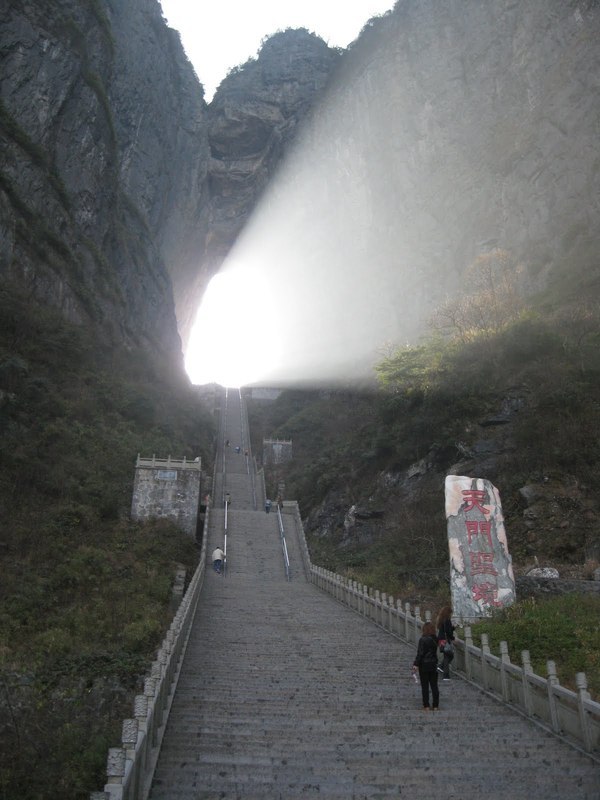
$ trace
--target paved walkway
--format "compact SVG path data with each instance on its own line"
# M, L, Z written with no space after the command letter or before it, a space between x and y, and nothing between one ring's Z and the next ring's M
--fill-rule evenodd
M600 768L598 764L458 678L441 685L440 712L421 711L420 690L409 675L414 651L318 590L305 580L292 516L283 515L291 565L291 581L286 581L276 513L265 514L262 493L254 507L251 459L246 460L243 421L236 395L229 391L226 426L230 447L225 449L216 496L229 490L232 502L228 520L228 576L207 573L152 786L150 800L285 800L289 798L393 798L467 800L484 797L494 800L600 800ZM223 540L224 511L217 507L210 513L209 552Z

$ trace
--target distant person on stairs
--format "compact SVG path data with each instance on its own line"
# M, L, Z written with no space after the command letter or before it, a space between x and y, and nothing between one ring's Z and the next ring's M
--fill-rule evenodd
M217 574L221 574L223 566L224 556L224 552L220 548L216 548L213 552L212 557L213 564L213 568Z
M429 695L430 686L431 688L433 710L438 710L439 703L438 674L437 670L438 664L437 654L438 644L434 624L427 621L423 626L422 633L418 643L417 652L413 666L413 672L418 669L421 685L423 705L424 710L429 710L430 706Z
M272 502L270 499L267 499L265 503L265 509L266 513L270 513Z

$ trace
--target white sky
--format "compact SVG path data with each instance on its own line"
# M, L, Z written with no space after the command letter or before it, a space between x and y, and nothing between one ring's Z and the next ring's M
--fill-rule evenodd
M256 55L263 38L283 29L304 27L323 38L331 46L345 47L356 38L367 20L392 8L395 0L161 0L163 13L170 26L180 32L182 43L199 79L205 88L206 101L210 101L215 90L230 69L243 63Z

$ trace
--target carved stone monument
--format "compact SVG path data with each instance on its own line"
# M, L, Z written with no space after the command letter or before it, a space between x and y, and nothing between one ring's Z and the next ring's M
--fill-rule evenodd
M516 599L515 582L507 540L499 492L489 480L451 475L445 478L445 502L451 571L451 592L454 615L464 621L489 616L494 609L511 605Z

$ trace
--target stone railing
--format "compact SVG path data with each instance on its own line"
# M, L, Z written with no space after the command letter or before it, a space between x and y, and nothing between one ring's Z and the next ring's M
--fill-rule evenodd
M144 679L144 693L135 697L133 717L123 721L121 746L109 749L107 764L107 781L103 791L91 793L90 800L144 800L148 794L170 707L177 684L180 669L203 582L206 562L206 536L203 536L199 563L153 663L149 675ZM207 507L205 522L205 532L208 528L209 511Z
M470 626L464 626L464 640L456 639L453 666L463 677L542 726L600 761L600 703L592 700L587 689L587 681L584 672L576 675L577 692L560 686L554 661L547 661L547 678L536 675L531 667L529 651L522 651L522 667L510 661L507 642L500 642L500 656L490 653L488 635L482 634L480 648L473 643ZM305 569L310 581L337 600L406 643L416 644L420 636L423 623L432 619L428 610L422 620L419 607L401 601L312 564L309 553L297 504L285 503L295 517Z
M169 455L167 459L156 458L153 454L152 458L143 458L138 453L136 461L136 468L155 468L178 469L188 469L201 471L202 467L201 462L199 457L191 461L187 460L185 456L181 459L174 459Z

